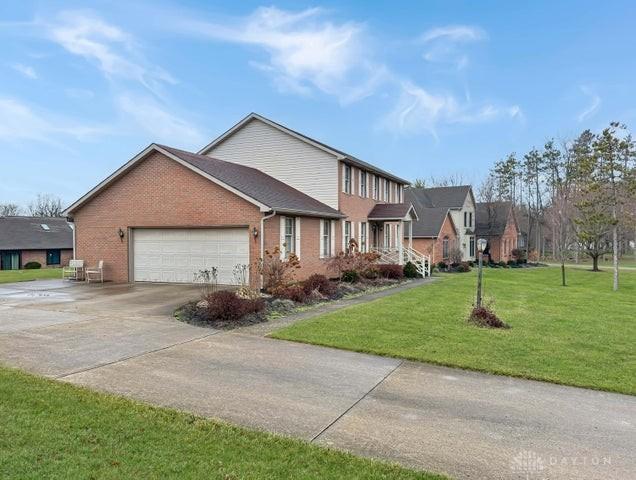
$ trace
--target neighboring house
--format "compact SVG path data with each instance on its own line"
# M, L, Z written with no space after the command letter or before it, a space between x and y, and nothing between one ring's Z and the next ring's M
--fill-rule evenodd
M426 208L421 208L415 207L418 216L417 220L413 222L412 243L413 248L419 252L429 255L432 263L448 262L452 249L457 247L458 241L458 232L454 222L450 211L448 207Z
M491 261L507 261L513 259L512 251L518 247L518 238L520 234L516 216L513 208L511 202L491 202L487 203L478 203L476 213L477 217L476 230L476 234L478 238L485 238L488 242L486 249L484 254L489 256Z
M105 279L120 282L144 281L157 282L192 282L194 273L201 269L218 267L219 284L234 284L233 269L236 264L250 265L250 285L260 286L260 278L256 266L265 252L280 248L282 258L294 252L301 259L297 279L316 273L327 273L329 259L347 248L354 238L361 252L383 247L403 251L401 239L410 221L417 218L415 209L402 198L407 181L256 114L251 114L196 154L153 143L68 208L65 213L73 219L76 229L76 257L91 263L104 259Z
M14 217L0 217L0 270L15 270L23 268L28 262L38 262L43 268L50 267L59 267L67 264L72 257L73 249L73 232L71 227L64 218L12 216Z
M457 186L426 188L409 188L405 190L405 202L413 204L417 213L420 218L419 223L421 224L425 222L420 211L425 208L447 209L452 219L456 232L456 241L454 245L462 251L462 259L466 261L475 259L476 252L475 227L475 199L470 185Z

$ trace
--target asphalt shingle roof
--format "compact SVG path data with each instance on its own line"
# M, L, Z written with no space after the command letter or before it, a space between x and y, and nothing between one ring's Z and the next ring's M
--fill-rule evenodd
M491 202L487 203L476 203L476 234L479 236L498 236L504 233L512 206L510 202Z
M30 250L53 249L73 249L73 233L65 218L51 217L33 217L15 216L13 217L0 217L0 250ZM48 226L48 230L42 227L43 224Z
M437 207L460 208L463 206L467 196L471 190L471 185L464 185L460 186L441 187L427 188L410 188L406 189L406 193L410 194L418 199L419 203L424 207Z
M436 238L438 235L449 212L448 207L431 207L429 208L424 208L416 209L418 216L418 220L413 222L413 232L412 234L414 238Z
M368 219L372 220L375 219L396 219L405 218L409 212L412 206L410 203L401 203L399 204L376 204L368 215Z
M162 145L157 146L202 171L261 203L275 210L290 213L302 213L308 215L330 217L344 217L339 211L309 196L255 168L213 158L206 155L202 155Z

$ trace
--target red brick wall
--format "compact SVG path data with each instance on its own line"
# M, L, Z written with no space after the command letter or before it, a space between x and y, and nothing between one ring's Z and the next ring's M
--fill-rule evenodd
M160 154L154 152L80 208L74 215L76 230L76 258L85 260L88 265L94 265L100 260L104 260L105 279L117 282L128 282L128 227L137 227L247 225L250 232L255 227L260 229L261 212L256 206ZM260 256L260 238L254 238L250 233L250 259L254 262ZM256 287L259 276L252 267L251 282ZM118 234L120 227L127 235L121 242Z
M512 259L512 250L517 247L517 226L514 220L514 216L510 212L507 222L506 227L502 236L495 236L488 239L490 246L490 259L496 262L503 261L505 262Z
M37 262L41 264L42 268L56 268L62 266L68 265L69 260L72 258L72 249L61 249L61 253L60 258L61 263L58 265L51 265L47 266L46 261L46 250L21 250L21 260L22 266L29 262L33 261Z
M413 248L421 253L431 255L431 260L433 263L437 263L443 260L445 261L448 259L443 258L443 240L446 235L449 239L449 251L453 248L457 246L458 238L449 215L447 215L439 234L438 238L435 239L413 238ZM408 239L405 239L405 244L408 244Z

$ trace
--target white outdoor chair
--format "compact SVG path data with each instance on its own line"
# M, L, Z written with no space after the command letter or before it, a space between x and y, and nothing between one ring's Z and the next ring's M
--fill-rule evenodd
M92 280L98 280L103 284L103 260L100 260L96 268L89 268L85 269L84 273L86 282L88 283Z
M71 259L68 266L63 267L62 274L62 279L75 280L84 280L84 260Z

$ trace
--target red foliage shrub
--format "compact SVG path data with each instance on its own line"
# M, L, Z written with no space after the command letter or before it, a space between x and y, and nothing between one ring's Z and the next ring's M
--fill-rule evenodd
M269 293L288 284L293 281L295 270L300 269L300 262L298 258L294 253L290 253L286 259L281 259L281 253L280 249L277 245L272 252L265 250L265 255L258 266L259 273L263 274L264 287Z
M482 327L493 328L502 328L506 329L510 328L510 326L497 317L497 316L492 310L487 307L482 305L481 307L474 307L471 312L469 319L469 321L477 325Z
M277 298L281 298L291 300L298 303L305 303L307 300L307 294L304 289L302 285L297 284L295 285L291 285L279 287L271 291L272 295Z
M204 298L207 303L206 316L209 321L235 321L240 319L246 315L263 311L265 307L265 303L262 298L252 299L239 298L233 291L222 290L213 293Z
M377 267L380 277L391 279L400 279L404 277L403 266L395 264L378 264Z
M301 283L306 295L310 295L313 291L317 290L323 295L329 297L333 296L337 290L337 286L332 282L325 276L320 274L313 274Z

